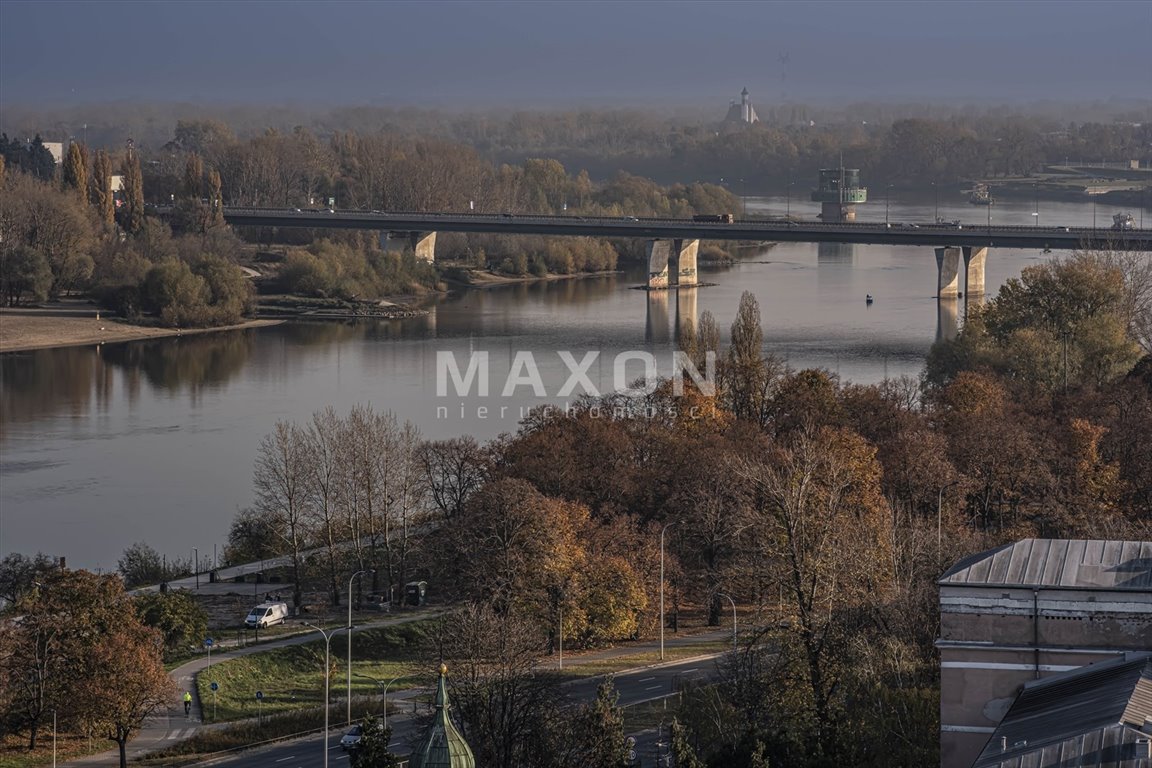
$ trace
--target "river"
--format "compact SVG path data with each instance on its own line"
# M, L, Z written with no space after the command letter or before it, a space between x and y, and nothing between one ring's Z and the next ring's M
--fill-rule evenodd
M611 390L620 352L650 352L663 373L669 369L677 319L712 311L725 334L743 291L753 291L761 305L766 349L796 368L822 366L849 382L872 383L887 377L918 376L931 343L960 319L939 311L934 296L936 269L931 248L784 244L745 252L734 266L703 270L702 279L715 284L686 292L650 294L631 288L642 281L641 272L466 291L438 301L426 317L350 324L294 322L272 328L0 355L0 551L65 555L72 566L111 570L127 545L142 540L169 556L190 557L193 546L203 555L222 549L234 512L251 502L251 467L260 441L279 420L303 420L329 404L342 413L360 402L413 421L429 439L470 433L482 439L515 429L522 410L543 402L565 402L557 395L569 372L558 351L569 351L577 362L592 350L600 354L586 370L597 388ZM463 372L473 351L490 354L488 398L437 395L437 352L450 352ZM1037 251L991 251L986 265L989 295L1026 266L1050 257ZM518 352L531 352L547 394L541 398L522 384L511 398L500 397L511 362ZM1043 224L1092 225L1092 205L1042 202L1038 209ZM748 198L747 211L815 216L817 204L780 198ZM936 214L935 200L912 205L890 200L890 221L931 222ZM992 223L1031 224L1034 203L997 204L991 211ZM958 201L941 201L940 216L981 225L990 211ZM860 220L884 221L884 201L861 207ZM1099 226L1110 224L1113 211L1100 206ZM625 368L629 380L641 374L637 363Z

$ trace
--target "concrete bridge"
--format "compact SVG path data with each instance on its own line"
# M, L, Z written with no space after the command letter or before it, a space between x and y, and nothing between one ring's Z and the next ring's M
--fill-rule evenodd
M1152 251L1152 229L1114 230L1094 227L970 225L914 223L829 223L788 220L700 221L684 219L453 213L408 213L250 208L225 208L224 217L229 224L240 226L371 229L386 233L389 244L412 248L418 257L433 262L436 232L446 232L640 238L647 240L648 287L655 289L697 285L697 255L700 240L849 243L924 246L933 247L938 265L938 296L943 299L984 293L987 248L1048 249L1058 250L1093 249ZM164 216L169 208L153 208L153 212Z

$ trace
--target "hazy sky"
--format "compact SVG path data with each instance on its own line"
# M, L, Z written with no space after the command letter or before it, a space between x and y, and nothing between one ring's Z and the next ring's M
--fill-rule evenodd
M240 0L221 2L0 0L0 102L61 105L114 99L215 102L417 105L423 106L724 105L746 85L758 104L788 98L813 103L914 100L992 102L1152 97L1152 0L986 2L950 0L911 2L601 2L570 0L527 2L287 2Z

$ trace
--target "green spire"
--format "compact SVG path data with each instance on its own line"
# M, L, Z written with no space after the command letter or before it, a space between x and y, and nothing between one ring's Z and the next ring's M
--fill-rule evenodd
M436 714L423 739L418 743L410 756L410 768L475 768L475 760L468 744L454 726L448 714L449 705L446 680L447 666L441 663L439 680L435 701Z

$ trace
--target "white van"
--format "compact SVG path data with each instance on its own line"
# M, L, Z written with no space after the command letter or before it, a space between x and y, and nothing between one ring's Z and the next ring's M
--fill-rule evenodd
M283 623L288 616L288 605L283 602L270 602L260 604L254 607L245 619L245 625L249 627L264 628L277 624Z

